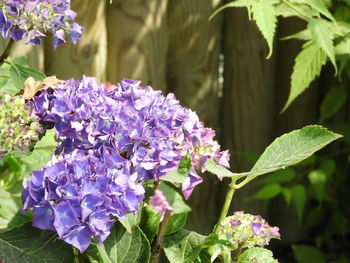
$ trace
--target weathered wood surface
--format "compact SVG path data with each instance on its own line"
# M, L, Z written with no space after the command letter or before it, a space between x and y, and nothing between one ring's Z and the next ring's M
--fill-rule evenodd
M44 70L44 50L42 45L40 46L25 45L25 40L22 40L22 41L15 43L12 50L11 51L10 56L13 57L27 56L27 58L29 66L35 69L42 71ZM6 48L8 41L1 38L0 39L0 54L2 54L3 50Z
M268 53L265 40L262 37L255 24L251 21L249 21L246 9L230 8L225 11L224 28L224 76L223 105L221 117L224 143L232 153L236 151L261 153L266 146L272 141L275 127L275 70L275 56L266 61L266 57ZM253 202L247 202L246 198L254 194L257 188L250 184L235 194L234 210L243 210L248 211L253 210L254 213L259 213L262 209L260 204ZM250 165L241 158L237 158L237 155L232 155L232 169L235 171L249 171Z
M113 82L118 82L124 78L129 78L142 80L144 84L149 84L158 89L165 90L166 86L165 80L166 68L167 37L166 24L167 15L166 11L168 0L149 0L145 1L141 0L120 0L118 1L113 1L112 5L108 5L107 12L108 38L108 57L107 80Z
M204 122L206 126L218 129L219 80L219 61L221 38L221 25L222 23L221 14L217 16L215 20L209 22L208 18L219 5L222 1L216 0L205 1L199 0L173 0L169 2L168 11L168 22L169 44L167 62L167 83L168 91L175 93L182 105L189 107L198 113L200 119ZM210 233L217 218L217 209L218 179L211 175L204 177L204 182L197 187L189 200L189 202L193 209L189 216L188 227L204 233Z
M55 51L52 50L52 45L51 41L48 41L45 46L45 70L48 75L56 75L62 79L76 78L81 79L82 75L94 76L101 81L106 81L107 44L105 19L106 7L106 2L101 0L74 0L72 3L72 10L77 11L77 16L76 21L85 28L81 39L75 46L68 39L67 44L61 46Z

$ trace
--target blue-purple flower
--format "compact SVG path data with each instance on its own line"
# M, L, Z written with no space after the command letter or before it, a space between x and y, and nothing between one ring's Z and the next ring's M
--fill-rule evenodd
M67 33L74 44L81 39L80 38L83 31L83 28L73 21L77 14L70 9L70 0L4 0L0 2L0 31L3 38L7 38L8 36L14 40L17 41L27 38L27 44L35 45L39 45L48 32L53 33L53 45L55 49L66 42L65 37Z
M190 170L187 178L182 185L184 196L188 198L196 185L203 181L197 172L204 171L204 163L209 158L213 158L221 165L228 166L228 152L221 152L218 143L212 139L215 134L213 130L204 127L194 112L181 106L172 93L166 96L150 87L141 87L139 81L125 80L116 85L98 83L95 78L83 77L82 81L70 80L58 84L56 89L44 86L42 91L34 96L31 103L40 121L54 127L58 143L55 158L40 171L33 172L31 182L26 182L22 197L25 210L33 208L34 219L33 225L43 229L50 229L56 231L60 238L84 251L90 243L91 235L96 236L100 244L107 237L115 219L124 217L127 213L137 211L144 197L143 181L152 179L158 182L165 174L177 169L182 158L187 155L191 156L193 166Z

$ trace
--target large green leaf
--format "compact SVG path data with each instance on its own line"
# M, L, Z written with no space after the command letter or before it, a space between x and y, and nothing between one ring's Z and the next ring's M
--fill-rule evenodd
M183 212L185 213L180 213L172 215L169 220L165 233L165 235L169 235L181 230L184 226L186 224L187 216L187 212Z
M66 243L58 239L56 233L49 231L42 231L27 224L23 226L4 233L0 233L0 259L4 260L8 263L49 263L74 262L74 255L72 247Z
M326 53L313 41L309 41L303 45L303 49L296 57L292 75L291 78L291 88L289 96L287 101L282 111L283 113L294 100L297 97L305 90L306 90L312 81L320 74L322 66L326 63L327 59Z
M104 263L146 263L149 261L150 253L150 246L146 236L142 232L139 227L135 227L133 233L129 234L126 230L120 223L116 223L112 229L111 228L111 233L105 241L99 246L97 246L98 251Z
M332 27L331 23L321 18L314 18L309 21L308 26L312 35L313 39L318 46L323 49L323 51L327 54L336 70L337 70L337 67L335 59L335 53L333 44L334 34L334 30Z
M255 247L245 250L239 257L237 263L253 263L257 262L262 263L278 263L278 261L273 258L273 255L271 251L264 248Z
M205 243L206 237L197 233L186 230L181 230L174 234L165 237L163 245L165 253L170 263L191 263L197 258L200 253L203 244Z
M308 0L304 3L308 5L319 12L330 20L334 22L335 22L335 18L333 16L327 8L325 4L324 5L324 1L320 0Z
M298 263L325 263L326 261L324 254L321 251L314 247L306 245L292 245L293 252L296 259Z
M298 130L295 130L276 139L267 147L250 172L244 173L247 177L244 182L245 183L252 180L257 176L275 171L297 163L307 158L331 142L341 137L341 135L332 132L320 126L315 125L311 125ZM235 176L241 174L234 174Z
M225 177L233 177L234 175L234 173L233 173L224 167L223 167L219 165L212 159L208 159L205 164L205 168L211 173L216 175L220 178Z
M142 210L142 212L141 221L139 226L150 242L151 243L156 234L157 233L160 222L161 214L153 209L147 206L145 206Z
M127 214L124 219L119 219L119 221L125 228L129 234L132 234L133 231L136 226L139 225L141 218L142 211L141 206L136 213L131 213L133 212L127 213Z
M303 216L306 200L307 196L305 187L302 185L295 185L290 189L291 191L291 199L292 203L296 210L299 222L299 224L301 224Z
M192 210L191 209L184 201L182 197L176 190L169 186L164 183L160 183L162 184L159 184L158 189L163 193L167 200L169 204L173 210L172 210L174 214L186 212L190 212Z
M254 1L252 5L252 9L253 18L256 22L257 26L266 40L268 44L269 48L269 52L268 57L270 57L272 53L273 47L273 41L275 34L277 22L277 18L274 5L269 1Z

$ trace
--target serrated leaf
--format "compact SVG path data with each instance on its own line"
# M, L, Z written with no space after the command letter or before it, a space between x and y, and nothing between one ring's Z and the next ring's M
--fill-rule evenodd
M349 38L345 38L345 39L338 43L335 47L335 54L338 55L350 55L350 40Z
M147 206L142 209L142 214L141 221L139 226L150 242L151 243L156 234L157 233L160 222L161 214L158 212Z
M295 130L276 139L267 147L250 172L239 174L234 173L235 177L243 174L248 176L247 177L244 182L252 180L258 176L278 170L297 163L307 158L331 142L343 136L332 132L318 125L310 125L298 130ZM239 184L237 186L239 189Z
M330 20L334 22L335 22L335 18L333 16L327 8L323 1L321 0L309 0L305 1L305 5L306 4L313 8L319 12Z
M272 183L274 184L269 184L260 189L252 198L259 199L267 200L277 196L277 195L281 193L282 189L281 185L276 183Z
M0 258L8 263L50 263L73 262L74 258L73 250L71 246L57 238L57 234L51 231L45 231L35 228L28 224L23 226L0 234Z
M167 200L169 204L172 208L174 210L172 210L174 214L180 213L187 212L191 211L191 209L184 201L182 197L176 190L169 186L164 183L160 183L162 184L159 184L158 189L163 193Z
M267 57L269 58L271 56L273 49L273 41L275 34L277 21L277 17L275 12L275 8L274 6L271 2L267 1L256 1L252 4L251 11L252 9L253 18L255 21L260 31L267 42L269 47L269 53Z
M313 17L318 15L319 13L318 11L308 6L303 3L299 3L294 1L284 1L286 2L281 2L276 5L276 15L288 18L286 17L301 17L308 21L310 19Z
M253 263L257 262L262 263L278 263L278 261L273 258L273 255L271 251L264 248L255 247L245 250L239 257L237 263Z
M181 230L176 233L169 235L165 237L163 245L165 253L170 263L191 263L197 258L200 253L202 249L202 245L205 243L206 237L197 233L186 230Z
M281 40L285 40L296 39L303 40L308 41L306 40L311 40L312 36L310 31L309 29L305 29L303 30L298 32L294 34L286 36L287 37L282 37Z
M180 213L172 215L169 220L165 233L165 235L169 235L179 231L185 226L187 218L187 212L183 213Z
M323 100L320 107L320 122L323 122L328 119L332 116L344 105L347 100L348 96L348 90L346 87L342 86L331 87Z
M219 178L226 177L233 177L234 175L233 173L226 168L219 165L212 159L208 159L205 164L205 168L211 173L218 176Z
M333 43L334 35L334 30L332 30L331 24L325 20L320 18L313 18L315 19L311 19L308 23L308 27L313 37L313 39L318 46L323 49L323 50L327 55L330 59L333 65L337 72L337 65L335 59L335 55Z
M283 113L289 106L302 92L306 90L312 81L320 74L322 67L327 61L327 56L325 52L313 41L309 41L303 45L303 49L296 57L291 78L291 88L289 96L287 101L282 111Z
M291 188L292 199L291 197L291 199L292 203L295 208L298 218L300 224L301 222L303 217L304 207L305 209L306 197L307 197L305 187L302 185L296 185Z
M103 243L103 244L97 246L98 251L104 263L144 263L149 261L150 255L150 248L149 243L146 237L142 232L139 227L135 228L132 235L128 233L124 227L120 223L116 223L111 230L111 233Z
M326 263L325 257L323 253L321 251L314 247L306 245L292 245L293 253L298 263Z
M214 12L209 18L209 20L213 19L218 13L225 9L232 7L247 7L249 9L253 2L252 0L236 0L238 1L233 1L226 4L222 6L216 10Z

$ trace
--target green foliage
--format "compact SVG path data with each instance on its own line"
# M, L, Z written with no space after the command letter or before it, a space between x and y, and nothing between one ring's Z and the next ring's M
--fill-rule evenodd
M50 263L73 262L74 258L73 250L71 246L57 238L56 234L51 231L45 231L35 228L28 224L26 224L19 228L6 232L0 234L0 258L9 263L27 263L31 262L40 263Z
M179 163L178 168L177 170L172 171L161 177L161 180L169 182L175 185L176 186L183 183L187 177L190 170L192 166L191 159L191 157L187 155L183 157Z
M278 263L278 261L273 258L273 255L271 251L267 249L263 248L256 247L248 249L241 254L238 259L237 263L252 263L256 262L263 263Z
M16 94L23 89L24 82L28 77L32 77L36 80L41 80L45 78L44 74L38 71L31 69L28 65L25 57L15 58L17 59L8 58L0 68L0 94L5 92L11 94Z
M141 221L139 226L149 241L151 243L156 234L158 230L158 227L160 222L161 214L153 209L147 206L143 207L142 212Z
M301 223L306 202L307 196L306 190L304 186L302 185L295 185L290 189L291 191L291 201L296 210L299 221L299 223Z
M158 189L163 193L167 200L170 206L172 207L173 211L174 214L186 212L190 212L191 210L191 208L184 202L182 197L176 190L169 186L164 183L160 183L162 184L159 184Z
M146 236L139 227L135 227L132 234L128 233L124 227L120 224L116 223L111 230L111 234L107 238L102 245L98 245L97 250L104 263L141 263L148 262L150 257L150 246Z
M320 116L319 121L322 122L326 121L328 119L336 113L345 103L348 97L348 89L342 86L337 86L335 87L330 88L327 94L323 100L320 107Z
M165 233L165 235L169 235L175 233L179 231L185 226L187 218L187 212L183 212L185 213L180 213L172 215L169 220Z
M119 219L119 221L125 228L129 234L132 234L133 231L136 226L139 225L139 224L141 220L142 209L140 207L139 210L135 213L128 213L124 219Z
M259 199L267 200L272 198L275 197L282 192L282 188L280 184L276 183L271 183L273 184L267 184L254 195L253 194L252 198Z
M290 105L310 84L320 73L328 58L332 62L337 75L337 60L342 61L336 56L341 54L350 56L350 25L344 20L350 17L343 12L335 18L329 10L324 1L320 0L297 1L295 0L268 0L264 1L258 0L237 0L226 4L215 11L211 18L224 9L232 7L247 7L250 18L252 17L263 36L267 42L270 51L268 57L272 56L273 40L275 35L277 20L277 16L288 17L297 17L306 21L307 25L305 29L299 32L283 38L288 39L294 38L306 41L301 52L297 55L291 78L291 87L290 94L282 112L286 110ZM336 19L345 19L340 21Z
M314 247L305 245L294 245L292 246L294 255L298 263L326 263L325 257L323 253L321 251Z
M186 230L183 229L171 235L166 236L164 240L164 250L167 257L170 263L192 263L199 255L201 251L203 243L204 244L207 237L197 233Z

